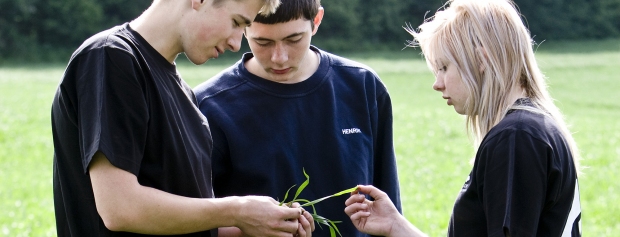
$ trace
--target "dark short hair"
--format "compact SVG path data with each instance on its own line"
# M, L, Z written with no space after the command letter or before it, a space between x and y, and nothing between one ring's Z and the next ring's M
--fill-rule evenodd
M263 24L272 24L283 23L303 18L304 20L308 20L312 21L317 14L321 5L320 4L320 0L282 0L280 4L275 13L265 16L261 15L257 15L254 21Z

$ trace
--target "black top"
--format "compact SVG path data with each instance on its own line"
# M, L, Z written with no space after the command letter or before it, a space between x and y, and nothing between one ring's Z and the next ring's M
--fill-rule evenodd
M136 32L126 24L102 32L88 39L72 56L55 96L52 106L52 128L54 143L53 189L58 236L139 236L135 234L108 231L96 210L88 167L94 152L101 151L114 166L136 175L140 184L174 194L188 197L203 198L212 198L210 155L212 142L206 118L198 111L194 94L177 72L175 65L169 63ZM208 231L190 236L211 236Z
M311 200L323 197L360 184L372 184L384 190L400 210L400 193L392 137L392 111L390 98L386 88L375 73L366 66L328 53L312 47L320 56L320 64L317 71L306 80L293 84L282 84L264 79L250 73L243 64L254 56L248 52L236 64L195 88L200 109L208 118L214 139L213 166L214 192L218 197L234 195L266 195L282 201L287 190L294 184L300 185L305 179L302 168L310 175L310 183L299 197ZM315 205L318 214L335 221L342 221L338 227L343 236L367 236L357 231L344 211L347 194L340 197L328 199ZM312 236L329 236L328 227L317 228ZM289 194L289 200L295 193L296 187Z
M572 156L567 143L555 122L547 115L519 109L510 111L505 118L486 135L477 152L473 168L455 203L449 229L448 236L503 236L509 232L511 236L581 236L580 229L581 211L577 175ZM521 99L518 103L532 106L528 99Z

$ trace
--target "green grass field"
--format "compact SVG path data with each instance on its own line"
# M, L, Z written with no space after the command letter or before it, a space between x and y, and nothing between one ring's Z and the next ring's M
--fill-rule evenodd
M434 79L418 52L412 49L396 49L394 53L370 54L353 54L349 56L372 67L384 80L392 96L394 111L394 131L404 211L407 218L422 230L433 236L445 236L453 202L471 168L469 161L475 154L464 130L464 119L445 104L439 93L430 89ZM620 182L615 180L620 169L620 95L620 40L562 43L544 43L538 49L537 57L540 65L549 79L550 90L571 126L583 156L582 164L588 167L580 178L583 233L589 236L617 236L620 231ZM65 64L56 65L0 66L0 236L55 236L55 228L52 192L52 159L53 151L50 120L50 105ZM180 63L179 70L189 84L194 86L210 77L230 64L230 60L216 60L201 66Z

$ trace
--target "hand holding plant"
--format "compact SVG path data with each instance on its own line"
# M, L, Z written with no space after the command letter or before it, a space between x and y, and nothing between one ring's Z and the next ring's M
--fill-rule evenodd
M337 228L336 224L342 221L333 221L321 216L317 214L314 205L322 201L332 197L335 197L350 193L356 190L357 186L339 192L328 196L311 201L306 199L298 198L301 192L308 186L309 182L309 177L304 168L303 172L306 179L297 189L294 196L292 200L286 203L290 190L297 185L292 186L287 190L283 199L280 203L280 205L285 205L290 207L294 203L296 202L301 204L301 207L312 206L312 213L310 213L315 221L320 225L325 225L329 227L330 235L332 237L336 237L336 233L342 237L342 235Z

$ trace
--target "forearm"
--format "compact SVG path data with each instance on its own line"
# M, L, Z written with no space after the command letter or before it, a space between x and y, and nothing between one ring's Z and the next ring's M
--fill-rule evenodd
M230 213L235 209L234 198L212 199L204 199L190 198L174 195L150 188L144 187L145 190L136 192L132 197L127 197L123 204L121 204L114 210L115 214L109 216L108 220L112 220L109 228L119 231L148 234L156 234L160 235L192 233L217 228L223 226L230 226L235 225L234 220L234 215Z
M223 226L230 226L235 225L235 217L240 204L240 199L235 197L216 199L204 199L183 197L140 185L134 175L126 171L114 167L104 156L96 154L91 163L90 173L97 210L107 228L113 231L122 231L146 234L178 234L189 233L207 230Z

